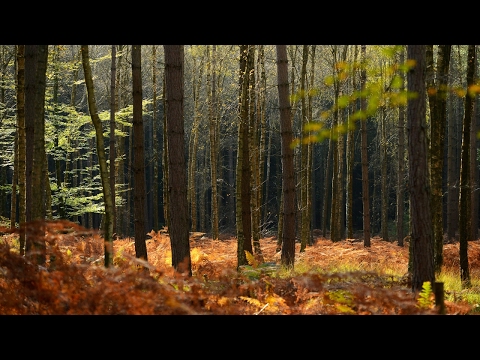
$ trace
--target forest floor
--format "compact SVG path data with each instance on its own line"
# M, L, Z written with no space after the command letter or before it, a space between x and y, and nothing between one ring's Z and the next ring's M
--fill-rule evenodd
M360 240L347 240L335 242L317 235L313 244L300 254L300 243L296 244L294 272L280 267L280 253L276 251L277 241L275 236L260 239L262 256L251 257L249 265L237 271L237 245L235 236L223 235L217 240L213 240L205 233L191 233L190 241L193 277L186 277L175 274L171 265L170 239L166 232L149 232L147 241L148 263L135 258L135 245L132 238L114 240L114 266L106 269L104 265L104 240L97 234L68 229L71 223L51 223L46 236L49 254L55 254L55 268L41 269L18 255L18 234L4 233L0 240L0 314L165 314L272 315L355 314L361 315L378 314L402 315L417 314L437 314L433 293L427 289L419 294L412 293L408 277L408 243L403 247L376 237L371 239L371 247L365 248ZM477 314L478 309L463 299L461 290L456 293L445 291L445 314ZM459 272L459 244L444 244L444 271ZM480 240L469 242L468 254L471 278L480 279Z

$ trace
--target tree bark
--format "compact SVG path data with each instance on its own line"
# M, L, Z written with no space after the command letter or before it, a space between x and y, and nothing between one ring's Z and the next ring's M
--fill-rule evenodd
M417 292L422 289L423 283L428 281L433 285L435 279L433 259L433 242L431 221L430 190L428 174L428 161L426 125L425 74L425 45L407 45L407 58L414 61L416 65L407 72L407 90L416 96L409 100L407 106L407 120L409 167L409 188L410 192L412 232L411 236L412 246L412 290Z
M367 133L367 125L368 117L361 120L361 153L362 175L362 193L363 215L363 227L364 247L371 247L370 236L371 227L370 222L370 203L369 188L368 165L368 156ZM366 45L361 45L361 60L362 66L361 75L361 90L365 89L366 83ZM361 111L366 111L366 99L362 97L361 102Z
M468 241L473 240L471 237L471 191L472 193L470 175L471 171L470 166L470 146L472 119L474 114L475 100L475 92L471 93L470 87L475 84L476 52L475 45L468 45L467 66L467 92L465 96L465 107L463 125L461 155L460 187L459 208L459 233L460 241L459 245L460 259L460 271L462 286L466 288L471 287L471 282L469 269L468 252Z
M98 160L100 168L100 172L103 191L103 196L105 207L104 223L103 221L105 259L104 261L105 267L109 267L113 265L113 231L112 214L113 204L111 195L110 182L105 151L102 124L97 111L93 81L92 72L89 59L89 50L88 45L81 45L82 57L82 61L87 91L88 102L88 106L92 122L95 128L96 138L96 147Z
M147 261L146 234L146 218L145 159L144 143L145 143L143 122L142 97L141 51L141 45L132 45L132 79L133 101L133 148L134 194L134 217L135 247L136 257Z
M286 45L276 45L277 63L277 70L279 101L280 118L282 169L283 212L284 219L283 224L283 234L281 260L283 266L294 268L295 252L295 188L294 155L291 146L293 138L291 110L288 79L288 63Z
M189 236L189 224L187 190L186 165L185 161L184 116L184 45L164 45L165 61L165 80L166 90L165 94L167 115L168 160L169 178L168 182L169 202L169 211L170 221L169 230L172 254L172 265L177 273L192 275Z

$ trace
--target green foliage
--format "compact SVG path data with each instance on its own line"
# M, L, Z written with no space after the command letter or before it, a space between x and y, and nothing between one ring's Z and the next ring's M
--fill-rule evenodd
M434 296L431 284L429 281L427 281L423 283L421 291L419 293L417 301L418 305L418 307L423 308L429 308L433 306L434 304Z
M345 290L335 290L333 291L328 291L326 294L326 298L330 301L334 302L336 307L340 312L348 314L356 313L352 308L354 306L353 295L349 292Z

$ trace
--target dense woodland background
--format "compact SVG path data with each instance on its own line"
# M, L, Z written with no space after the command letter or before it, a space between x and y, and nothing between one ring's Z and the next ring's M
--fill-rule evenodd
M291 102L295 179L296 237L303 247L312 244L314 230L335 241L351 238L363 239L366 214L370 235L401 244L410 231L409 170L407 145L406 76L404 64L408 64L406 46L316 45L288 45L288 83ZM190 231L209 233L215 240L220 233L237 234L238 210L236 200L240 195L237 182L239 158L248 165L250 206L253 244L257 245L260 238L282 231L282 156L276 49L274 45L239 46L235 45L184 45L184 150L188 183L187 192ZM89 45L88 50L97 110L104 136L106 160L114 173L115 219L113 226L114 238L135 237L135 221L145 221L145 233L168 228L168 163L165 94L165 61L164 46L144 44L138 52L138 68L132 67L134 45ZM105 209L96 142L98 138L91 114L80 45L48 45L45 64L44 132L46 187L44 202L46 219L67 219L88 228L101 229ZM458 242L462 143L467 110L473 109L470 136L468 239L476 240L478 225L478 117L476 95L468 102L470 45L451 45L448 53L449 65L444 73L444 45L426 45L426 120L427 145L430 150L441 144L442 160L440 184L431 179L432 193L439 192L441 201L432 208L440 209L442 242ZM19 45L0 45L0 215L14 227L21 223L22 205L19 188L19 90L18 77ZM134 129L135 69L140 73L142 138L145 193L143 215L138 219L139 210L134 207L136 176ZM444 91L445 121L439 135L432 133L434 107L432 96ZM248 150L246 160L238 150L240 142ZM248 69L248 76L241 76L241 69ZM365 91L363 107L359 90ZM242 52L248 53L242 66ZM365 198L366 194L369 210L365 212ZM474 56L474 69L479 66Z

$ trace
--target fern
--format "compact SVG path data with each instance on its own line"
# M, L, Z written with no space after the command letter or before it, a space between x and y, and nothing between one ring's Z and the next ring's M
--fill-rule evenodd
M430 281L423 282L422 289L419 294L417 302L417 306L420 308L430 308L433 304L433 292L432 287Z
M259 263L255 258L252 253L248 252L250 251L245 250L246 257L248 264L252 266L254 268L258 267Z

